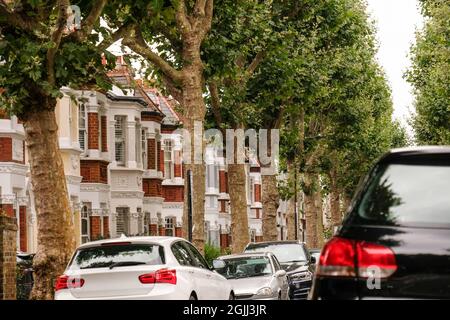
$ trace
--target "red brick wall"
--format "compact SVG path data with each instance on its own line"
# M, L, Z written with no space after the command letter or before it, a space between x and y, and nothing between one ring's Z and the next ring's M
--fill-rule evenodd
M102 227L100 217L98 216L91 216L90 219L90 235L91 241L93 241L97 239L102 235L101 230Z
M228 200L219 200L220 204L220 211L221 213L225 213L226 211L226 201Z
M163 163L163 154L161 148L161 142L157 142L157 149L156 151L158 156L157 159L157 167L159 171L164 172Z
M255 198L255 202L261 202L261 185L259 184L255 184L254 187Z
M163 226L159 226L159 236L165 236L165 228Z
M103 217L103 234L104 238L108 238L110 237L109 230L109 217Z
M148 144L147 142L148 148L148 153L147 151L148 157L148 169L156 169L156 143L155 139L148 139Z
M5 110L1 108L0 109L0 119L10 119L10 117L6 111L7 110ZM0 94L2 93L0 90Z
M27 221L26 210L26 206L20 206L19 209L19 224L20 244L20 251L25 252L27 252Z
M157 234L157 228L158 228L156 224L150 224L150 235L152 236L156 236Z
M107 130L107 117L105 116L101 116L101 151L103 152L107 152L108 150Z
M256 208L255 211L256 211L255 214L257 219L260 219L261 217L260 211L261 209L260 208Z
M263 241L263 237L261 236L256 236L255 239L256 242L262 242Z
M6 137L0 137L0 162L11 162L12 160L12 138Z
M183 235L182 231L182 228L180 227L176 227L175 230L175 236L178 237L182 238L182 233Z
M99 183L108 184L108 171L107 169L108 163L104 161L92 160L80 160L80 173L83 178L82 183Z
M93 149L98 150L99 148L99 120L98 113L88 113L88 149Z
M0 204L0 210L2 210L7 216L11 217L15 217L13 206L13 204Z
M162 194L165 202L183 202L184 200L184 187L182 186L162 186L163 193Z
M147 197L162 197L162 181L158 179L143 179L143 186L144 196Z
M220 234L220 247L223 249L227 248L228 246L229 248L229 241L228 234Z
M182 170L181 157L181 153L180 151L176 151L175 154L174 171L174 176L177 177L182 177Z

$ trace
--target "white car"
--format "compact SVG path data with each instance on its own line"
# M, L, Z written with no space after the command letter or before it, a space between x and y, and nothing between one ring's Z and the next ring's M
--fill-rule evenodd
M58 278L55 287L55 300L102 299L139 300L143 299L154 300L223 300L234 299L234 294L231 284L221 275L211 269L203 257L192 244L182 238L170 237L124 237L117 239L112 239L93 242L82 245L77 249L63 275Z

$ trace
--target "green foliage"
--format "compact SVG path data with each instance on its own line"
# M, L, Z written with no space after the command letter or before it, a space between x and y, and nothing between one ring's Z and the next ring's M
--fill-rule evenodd
M206 260L211 267L212 265L213 260L221 256L221 249L210 244L205 244L204 251L204 255Z
M414 86L416 113L412 121L415 132L416 140L418 144L427 144L446 145L450 144L450 75L448 71L450 68L450 52L449 48L450 40L450 5L449 1L433 0L423 1L423 8L425 13L428 17L424 30L417 33L415 46L411 50L413 64L407 75L407 80Z

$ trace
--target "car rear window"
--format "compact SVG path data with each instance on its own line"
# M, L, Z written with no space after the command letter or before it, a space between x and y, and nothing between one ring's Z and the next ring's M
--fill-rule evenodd
M308 260L304 249L302 245L294 243L283 244L257 244L249 245L245 250L245 252L269 252L273 253L281 264L286 263L300 262L304 262Z
M165 264L164 250L162 246L154 244L130 244L105 244L100 246L84 248L77 250L72 260L69 269L85 269L102 268L114 266L151 265L156 265Z
M370 222L386 225L401 226L450 226L450 166L444 165L419 165L397 164L385 164L377 169L357 207L357 212L360 217Z

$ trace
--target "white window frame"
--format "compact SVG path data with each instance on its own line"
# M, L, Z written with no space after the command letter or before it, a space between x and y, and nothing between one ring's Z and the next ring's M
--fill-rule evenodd
M81 242L82 244L86 243L90 241L90 203L83 203L82 206L80 213L80 226ZM83 233L83 221L85 221L86 225L86 233Z
M164 142L164 178L167 179L173 179L174 175L174 165L173 140L171 139L165 139ZM170 159L169 160L167 156L165 155L170 155ZM170 173L168 174L165 173Z
M141 147L141 153L143 169L148 169L148 156L147 151L148 147L147 140L147 133L144 127L143 129L142 127L140 139Z
M167 230L171 230L171 234L172 233L170 236L175 236L176 218L172 216L167 216L166 218L165 216L164 223L165 231L165 235L168 236L167 231Z
M78 141L83 154L84 153L85 153L87 149L88 138L87 123L87 109L85 104L84 103L80 103L78 107Z
M126 145L127 141L126 136L126 116L116 115L115 118L115 129L114 133L115 139L115 159L116 163L120 166L124 166L126 162ZM121 144L122 146L122 150L120 155L118 152L118 145ZM118 134L119 130L121 130L121 134L119 137ZM122 128L119 128L118 124L121 124ZM117 156L119 155L120 157Z

